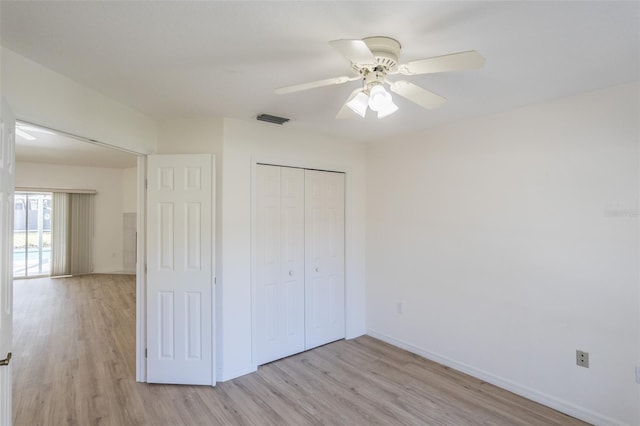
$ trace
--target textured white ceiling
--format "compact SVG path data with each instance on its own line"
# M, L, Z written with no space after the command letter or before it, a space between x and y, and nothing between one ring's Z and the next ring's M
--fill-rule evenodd
M1 1L1 38L3 46L158 119L189 116L222 116L250 120L262 112L291 117L290 125L359 140L377 139L590 90L638 80L640 47L640 2L425 2L260 2L152 1L118 2ZM381 121L373 116L342 121L333 118L357 82L281 96L272 93L277 87L347 74L350 64L326 43L330 40L378 35L391 36L402 43L401 62L474 49L486 56L486 66L483 70L409 77L412 81L449 99L438 111L426 111L403 99L396 100L401 111Z

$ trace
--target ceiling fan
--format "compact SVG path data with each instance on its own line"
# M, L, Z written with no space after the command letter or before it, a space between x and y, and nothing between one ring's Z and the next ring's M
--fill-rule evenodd
M479 53L473 50L412 61L402 64L398 63L401 46L399 42L389 37L377 36L358 40L340 39L328 43L350 61L354 76L343 76L278 88L275 94L286 94L324 86L341 84L362 79L362 86L351 93L336 118L348 118L355 113L364 118L368 109L375 111L378 118L383 118L397 111L398 107L394 103L391 95L385 88L385 84L396 94L409 100L426 109L434 109L442 105L447 100L441 96L405 80L389 81L386 76L398 74L409 76L414 75L483 68L485 60Z

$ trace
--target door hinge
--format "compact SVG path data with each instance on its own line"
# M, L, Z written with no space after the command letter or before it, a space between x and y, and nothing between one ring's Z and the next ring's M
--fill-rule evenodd
M217 284L217 277L214 277L214 284Z
M148 354L147 348L145 348L145 358L147 358L147 354Z
M148 189L148 181L146 178L144 184L145 189Z
M10 352L6 355L8 356L4 359L0 360L0 366L8 366L10 362L12 357L12 353Z
M147 265L145 262L144 269L145 273L147 273Z

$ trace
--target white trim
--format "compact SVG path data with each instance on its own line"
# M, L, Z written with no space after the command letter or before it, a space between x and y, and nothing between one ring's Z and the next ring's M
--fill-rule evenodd
M15 190L17 192L25 192L48 193L59 193L82 194L97 194L97 191L92 189L75 189L53 188L29 187L16 187Z
M136 216L137 226L137 239L136 243L137 247L136 272L136 382L146 382L146 359L145 355L146 343L146 273L145 269L146 259L146 171L147 156L138 156L137 163L137 212Z
M595 425L626 425L625 423L593 411L587 408L576 405L553 396L495 375L489 372L419 347L368 328L366 334L370 336L438 363L462 372L506 390L566 414Z
M291 167L324 171L348 173L351 170L349 166L330 164L323 162L317 162L313 160L290 159L276 158L267 155L251 156L252 171L254 171L257 164L266 164L278 166Z
M257 308L256 297L257 293L256 270L256 222L257 218L256 209L256 182L257 166L259 162L252 157L251 162L250 190L251 194L250 205L251 215L250 232L250 283L251 287L250 291L251 305L251 367L255 372L258 368L257 359L257 313Z
M217 243L216 238L216 225L217 221L216 210L216 156L211 154L211 176L212 180L211 209L211 240L212 244L211 251L211 269L212 273L211 282L211 307L212 311L211 320L212 321L211 328L212 337L211 342L211 357L212 367L211 365L212 376L211 380L212 386L216 386L217 373L216 364L216 352L217 348L216 341L217 337L216 326L216 315L217 317L216 300L217 283L216 276L216 247Z
M148 154L145 152L140 152L133 150L117 146L112 145L92 139L74 134L65 131L42 125L19 119L17 119L15 124L24 124L37 127L48 130L52 131L55 133L66 136L70 138L75 139L79 141L89 143L98 146L116 150L139 156Z
M231 380L257 371L257 368L247 368L243 369L239 369L231 372L225 372L220 378L220 382L223 382Z

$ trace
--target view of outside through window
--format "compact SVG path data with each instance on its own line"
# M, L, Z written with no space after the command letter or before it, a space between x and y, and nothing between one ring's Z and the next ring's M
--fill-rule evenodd
M51 209L52 197L50 193L20 193L16 192L14 210L14 238L13 261L13 272L14 278L19 278L31 276L46 275L50 274L51 244L51 226L52 220Z

